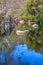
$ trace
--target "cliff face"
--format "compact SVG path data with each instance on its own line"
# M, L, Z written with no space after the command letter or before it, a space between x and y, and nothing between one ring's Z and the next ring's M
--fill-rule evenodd
M24 3L26 0L2 0L0 4L0 13L5 13L9 14L14 13L12 14L16 13L14 14L20 14L21 8L23 7Z
M4 15L0 15L1 24L0 25L2 27L2 25L3 23L6 22L6 18L4 17L4 19L3 19L3 16L7 16L7 15L14 15L14 16L19 16L21 14L21 10L23 7L24 6L24 3L26 0L0 0L0 14L2 13L3 14L4 13ZM2 48L3 47L2 51L3 50L5 49L8 48L7 44L6 44L7 42L6 41L7 36L0 38L0 48ZM11 41L11 47L13 44L12 43L14 43L15 42L16 43L16 41L18 42L19 39L18 39L18 36L16 36L14 31L12 33L10 37L8 36L8 40ZM1 34L3 34L3 29L1 29L2 31ZM3 44L3 43L5 43ZM8 20L7 20L8 21ZM13 36L12 36L13 35ZM10 39L10 40L9 39ZM10 42L9 42L10 43ZM4 47L3 46L4 46ZM6 46L7 46L7 47Z

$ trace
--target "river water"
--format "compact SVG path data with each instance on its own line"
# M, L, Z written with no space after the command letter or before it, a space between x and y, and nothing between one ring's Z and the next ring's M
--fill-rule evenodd
M30 49L26 44L17 44L14 49L10 52L9 51L9 50L4 51L6 52L2 51L4 52L0 52L0 65L43 65L43 54L37 53L39 52L35 52L35 51ZM11 49L10 48L10 50L11 50Z

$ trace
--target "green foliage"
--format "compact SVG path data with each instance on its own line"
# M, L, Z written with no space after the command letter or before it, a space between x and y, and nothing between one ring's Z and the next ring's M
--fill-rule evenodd
M25 10L23 17L25 18L23 19L29 20L29 19L33 21L31 22L34 22L38 24L39 26L39 28L37 29L31 28L33 27L28 28L30 31L31 32L27 34L26 43L30 44L31 47L37 51L40 51L40 47L43 46L43 2L40 0L28 0L27 3L26 7L27 5L26 10L26 12Z

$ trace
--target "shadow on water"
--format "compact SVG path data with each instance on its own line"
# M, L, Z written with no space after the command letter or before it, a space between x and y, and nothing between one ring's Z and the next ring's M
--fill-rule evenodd
M8 50L5 51L7 54L2 53L4 52L0 53L0 65L43 65L43 54L41 54L37 52L34 52L36 51L29 49L31 48L28 48L26 44L18 44L14 47L16 48L14 49L9 53L7 53Z

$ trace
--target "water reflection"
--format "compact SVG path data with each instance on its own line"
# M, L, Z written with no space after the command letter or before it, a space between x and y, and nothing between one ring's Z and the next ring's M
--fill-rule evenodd
M0 65L1 65L1 63L4 65L4 63L7 65L43 65L43 54L41 54L37 52L35 52L35 51L28 48L26 44L17 44L15 48L12 52L8 53L5 55L4 56L2 52L2 55L0 52ZM7 51L6 50L6 52L7 52Z

